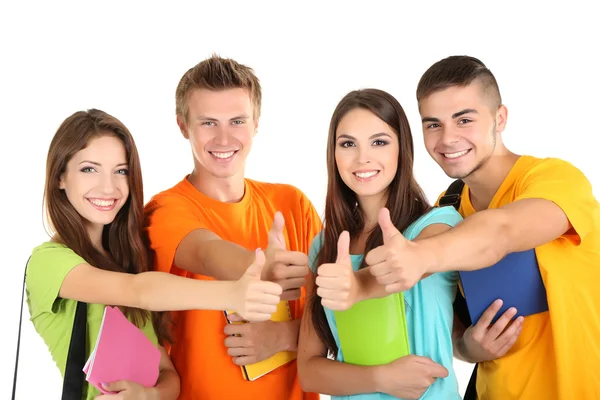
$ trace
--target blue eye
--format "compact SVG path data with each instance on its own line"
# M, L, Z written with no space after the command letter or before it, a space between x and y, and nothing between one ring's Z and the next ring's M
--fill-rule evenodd
M96 172L95 171L95 169L91 167L85 167L80 170L80 171L86 173Z

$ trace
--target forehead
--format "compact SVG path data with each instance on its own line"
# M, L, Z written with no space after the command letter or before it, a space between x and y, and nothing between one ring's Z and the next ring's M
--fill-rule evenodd
M422 99L419 103L419 112L423 118L428 117L442 118L450 116L455 113L462 110L469 109L479 110L483 108L489 108L484 95L482 86L478 82L474 82L466 86L454 86L441 90L435 92Z
M395 137L395 135L389 125L369 110L359 108L355 108L344 115L338 125L336 132L336 137L345 134L357 137L365 135L368 136L378 133L387 133Z
M233 88L216 91L207 89L196 89L191 92L188 98L189 113L195 117L202 116L213 117L238 115L241 113L246 113L252 110L252 103L250 93L247 89L239 88Z
M122 141L113 135L106 134L101 136L94 137L89 141L87 146L73 155L72 160L77 163L84 161L89 161L98 162L102 164L118 164L126 162L126 150Z

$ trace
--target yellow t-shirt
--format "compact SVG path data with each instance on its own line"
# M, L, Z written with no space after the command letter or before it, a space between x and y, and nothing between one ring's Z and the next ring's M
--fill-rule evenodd
M499 208L510 203L527 198L540 198L552 201L565 212L573 228L560 237L535 249L542 278L547 292L549 311L526 317L518 340L506 355L496 360L480 363L477 380L477 391L479 400L551 400L556 399L565 400L600 399L600 207L592 192L591 185L583 173L566 161L552 158L540 159L529 156L520 156L490 202L489 208ZM459 213L465 218L475 213L469 197L469 188L464 186Z

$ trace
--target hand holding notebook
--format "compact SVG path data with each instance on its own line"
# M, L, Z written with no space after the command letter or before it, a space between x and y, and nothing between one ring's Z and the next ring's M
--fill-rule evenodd
M107 306L104 311L104 315L97 339L96 345L83 369L86 374L86 380L93 385L104 394L111 393L104 389L101 384L124 380L134 382L146 387L152 387L156 384L159 374L160 351L145 335L142 331L128 320L123 314L118 307Z
M269 358L255 363L241 366L241 372L244 379L251 381L255 380L291 361L296 358L296 352L288 351L283 351L275 354ZM283 301L278 304L277 311L271 316L271 321L278 322L292 321L292 315L287 301ZM229 324L246 324L249 322L243 322L239 321L239 318L235 318L235 314L231 315L231 321L228 312L225 312L225 317ZM230 346L227 341L235 340L238 338L232 337L228 337L226 340L226 346ZM226 328L226 335L230 330L232 329ZM264 324L264 322L259 322L255 324Z

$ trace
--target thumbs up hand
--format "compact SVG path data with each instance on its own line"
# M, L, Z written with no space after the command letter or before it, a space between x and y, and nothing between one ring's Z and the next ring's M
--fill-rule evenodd
M291 300L298 299L301 295L301 287L305 285L306 276L309 272L307 255L301 252L287 250L284 233L285 221L281 212L276 212L274 218L272 227L268 234L268 245L265 251L266 262L262 278L279 284L283 290L281 300Z
M415 250L415 243L408 240L402 234L394 225L391 220L388 208L382 208L379 214L378 221L383 233L383 245L376 248L368 252L366 256L366 262L369 266L370 272L376 279L379 284L384 285L387 292L391 293L404 291L414 286L422 277L426 271L424 269L424 264Z
M257 250L255 260L249 267L245 273L235 284L235 288L232 294L234 297L233 306L233 310L242 317L245 321L265 321L270 319L272 313L276 311L282 292L281 286L276 283L261 280L261 275L265 262L265 257L262 251Z
M322 305L332 310L346 310L352 307L357 301L359 289L359 284L354 272L349 249L350 247L350 234L345 230L340 236L338 240L338 245L337 258L335 263L326 263L318 267L316 281L317 289L317 293L321 298Z

